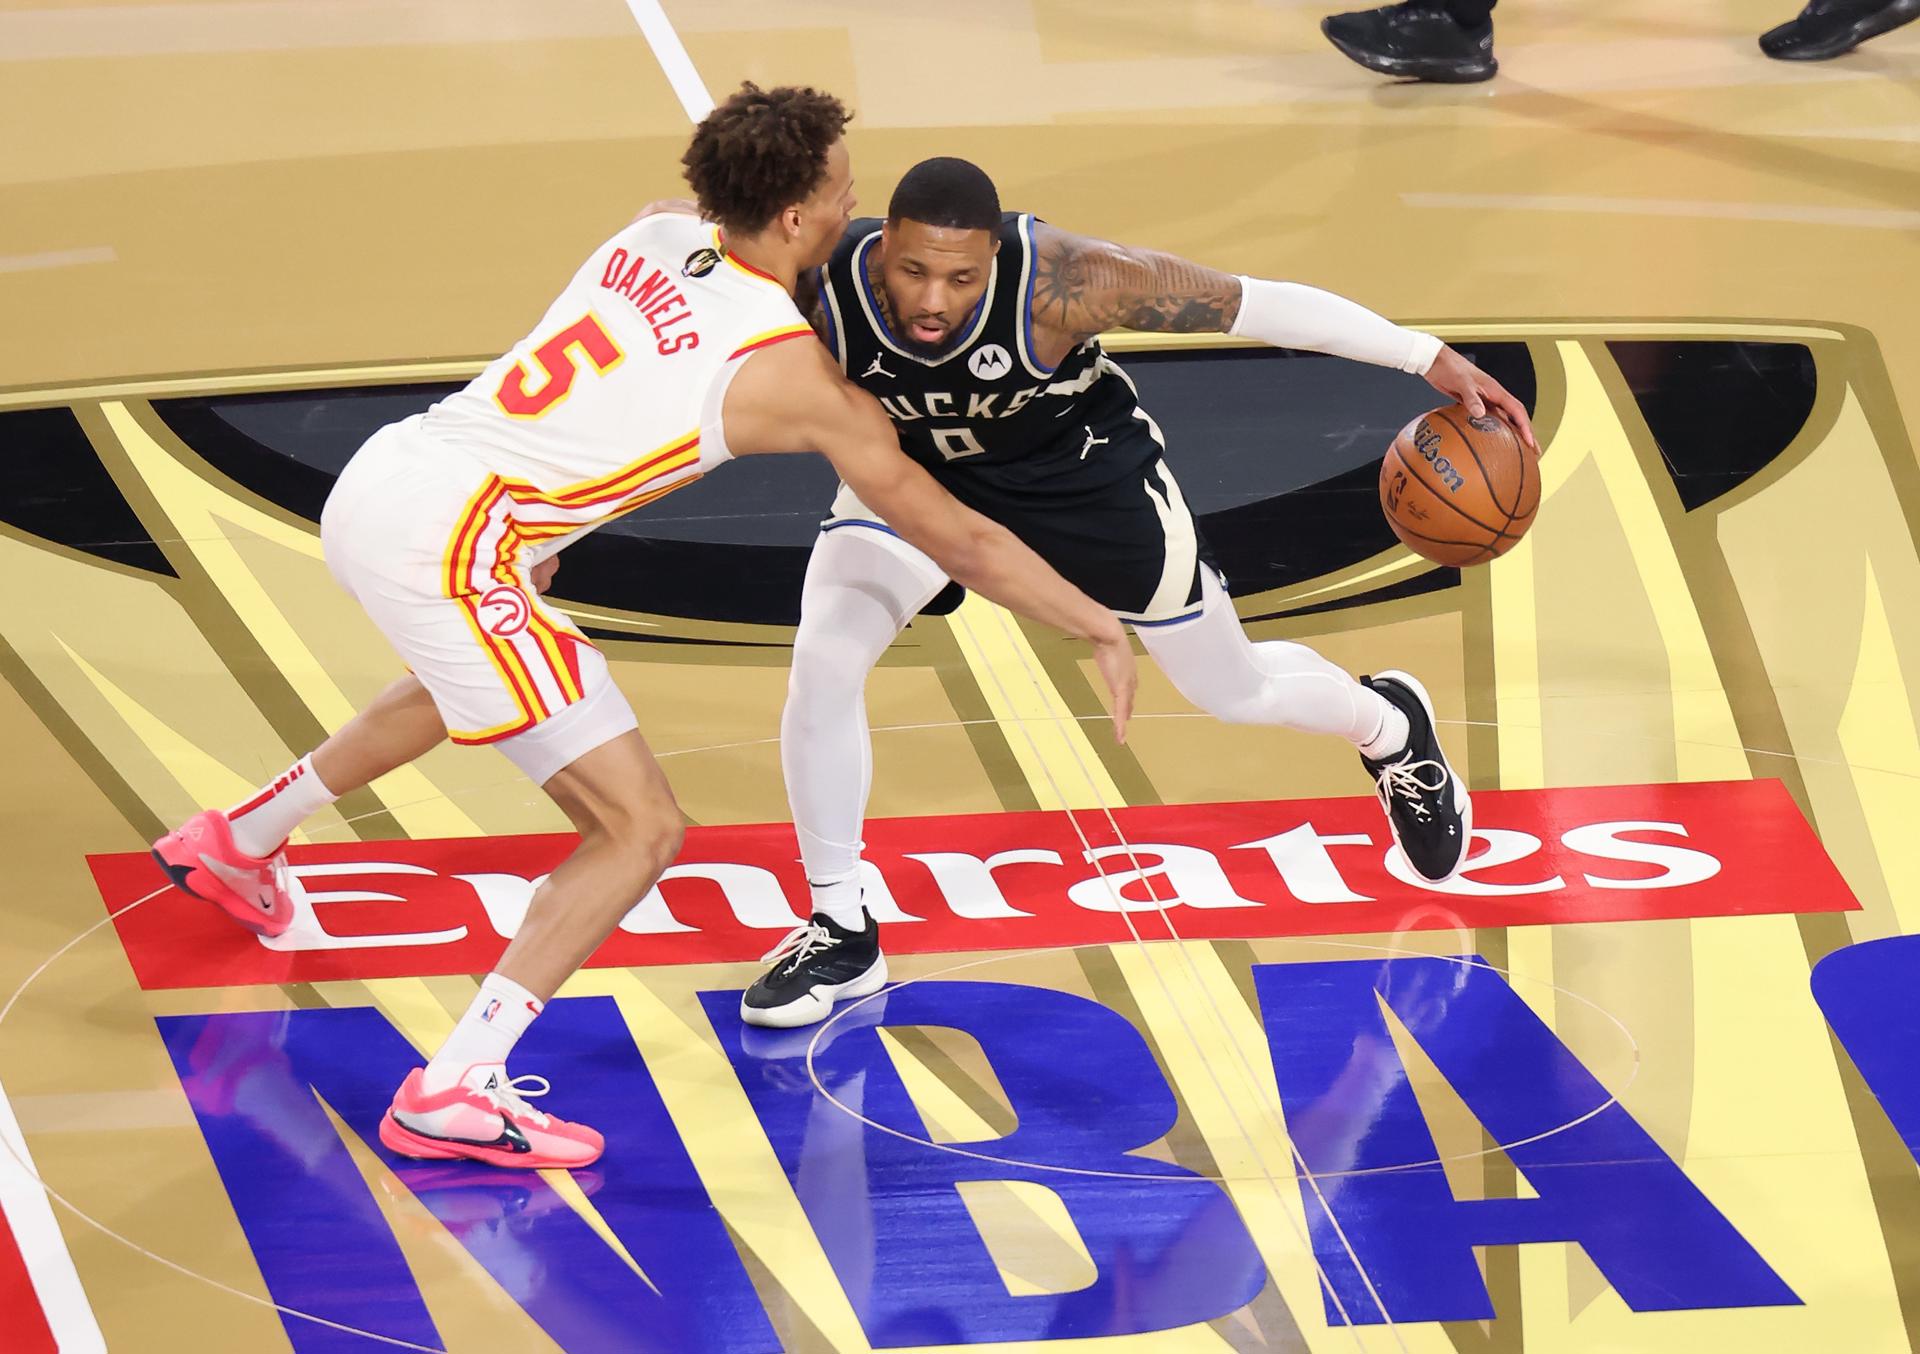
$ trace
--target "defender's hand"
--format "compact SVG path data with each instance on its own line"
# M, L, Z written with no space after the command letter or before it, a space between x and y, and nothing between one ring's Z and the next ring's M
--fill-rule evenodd
M530 578L536 592L545 595L549 590L559 566L559 554L555 553L532 568Z
M1524 442L1538 455L1539 450L1525 407L1499 383L1449 346L1443 346L1426 376L1427 381L1437 390L1461 403L1472 417L1482 417L1490 408L1516 429Z
M669 213L699 216L698 204L690 200L678 198L654 200L642 208L629 224L633 224L648 216L661 213Z
M1131 716L1138 678L1135 657L1124 627L1116 621L1114 633L1093 639L1093 656L1101 675L1113 697L1112 716L1117 742L1125 744L1127 725Z

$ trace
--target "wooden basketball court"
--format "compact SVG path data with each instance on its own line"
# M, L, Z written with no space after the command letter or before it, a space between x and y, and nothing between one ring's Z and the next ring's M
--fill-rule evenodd
M666 3L0 4L0 451L0 739L9 888L0 940L0 1350L1309 1351L1906 1351L1920 1326L1920 855L1920 476L1909 419L1920 403L1920 28L1803 69L1753 49L1784 3L1516 0L1496 14L1502 75L1483 87L1391 86L1342 60L1296 2ZM936 153L977 160L1011 209L1238 272L1315 282L1443 335L1528 401L1545 451L1538 525L1492 566L1439 570L1393 540L1374 489L1387 441L1434 397L1416 378L1225 342L1112 342L1140 386L1254 637L1300 640L1353 670L1420 673L1473 788L1484 857L1444 889L1397 874L1370 786L1344 745L1199 717L1146 665L1134 734L1117 748L1081 650L976 600L914 622L869 683L876 762L867 861L897 985L811 1031L743 1028L737 994L805 905L776 743L801 570L834 486L821 464L735 465L569 551L555 596L606 652L692 823L682 860L555 1002L515 1057L610 1144L592 1170L519 1175L399 1160L372 1129L399 1075L445 1035L567 845L559 812L494 753L446 746L317 818L292 848L302 919L270 947L167 891L145 844L199 807L235 802L334 728L396 673L392 652L325 571L315 521L334 474L367 433L434 400L520 336L582 257L648 199L673 194L691 111L742 81L820 84L847 99L862 211L880 213L901 170Z

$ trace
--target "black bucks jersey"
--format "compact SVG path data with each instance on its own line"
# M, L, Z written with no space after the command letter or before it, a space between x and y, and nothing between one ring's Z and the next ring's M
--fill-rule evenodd
M947 346L925 351L892 333L876 292L882 221L855 220L819 276L825 340L849 378L878 399L896 426L902 448L963 503L1010 528L1069 580L1125 618L1145 625L1184 619L1199 610L1201 545L1180 491L1161 461L1165 441L1138 401L1131 381L1092 338L1070 351L1057 367L1042 366L1035 351L1032 307L1035 282L1033 216L1008 213L1003 219L987 286L973 314L958 323ZM825 528L886 527L844 489Z

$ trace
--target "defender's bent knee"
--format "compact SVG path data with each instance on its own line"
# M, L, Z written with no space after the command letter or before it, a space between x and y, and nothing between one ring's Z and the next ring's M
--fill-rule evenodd
M582 835L582 848L602 852L617 863L621 873L630 879L636 892L646 887L674 860L684 843L685 827L677 808L670 801L664 805L656 804L624 806L601 815Z

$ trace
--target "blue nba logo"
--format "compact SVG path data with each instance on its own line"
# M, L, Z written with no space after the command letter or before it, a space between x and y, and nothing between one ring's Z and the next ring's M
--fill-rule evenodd
M500 999L494 997L485 1007L482 1014L483 1021L491 1022L499 1010L501 1005Z

